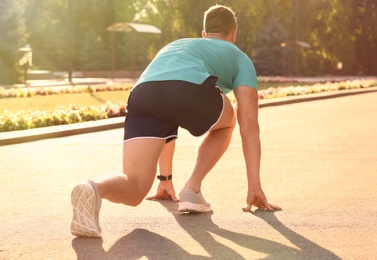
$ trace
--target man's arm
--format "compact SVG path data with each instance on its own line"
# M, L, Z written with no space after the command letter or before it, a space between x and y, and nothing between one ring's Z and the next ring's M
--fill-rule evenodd
M237 102L237 115L242 141L243 152L245 160L248 183L248 193L246 202L247 206L242 210L249 211L253 205L260 208L265 208L268 210L280 210L280 207L272 204L269 204L261 186L260 175L260 169L261 147L259 134L258 111L258 92L253 88L245 86L239 86L234 91Z
M173 159L175 148L175 140L173 140L165 145L159 159L159 171L162 176L167 176L173 173ZM146 200L172 200L177 202L180 200L176 196L173 184L173 179L160 181L158 186L156 195L147 197Z

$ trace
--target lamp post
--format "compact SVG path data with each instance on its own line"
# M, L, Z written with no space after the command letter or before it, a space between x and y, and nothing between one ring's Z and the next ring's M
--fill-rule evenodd
M299 41L299 4L298 0L295 0L294 5L295 13L294 18L295 16L295 42L298 43ZM296 44L294 47L294 73L296 77L298 77L300 73L299 64L299 44Z
M72 44L73 40L72 25L72 0L68 0L68 26L67 35L68 40L67 45L68 45L67 52L68 52L67 56L67 60L68 78L69 82L72 83L72 72L73 68L72 55Z
M287 44L286 42L282 42L281 45L283 52L283 75L286 76L288 75L287 66Z
M27 84L27 74L28 68L32 66L32 49L30 45L28 44L27 43L24 47L20 48L19 47L19 51L23 53L22 57L21 58L18 63L19 63L19 65L23 67L24 71L24 83Z

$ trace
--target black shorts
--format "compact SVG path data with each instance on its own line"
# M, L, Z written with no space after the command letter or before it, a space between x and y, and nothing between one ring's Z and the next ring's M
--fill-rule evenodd
M211 76L206 81L199 85L184 81L156 81L143 83L133 89L129 97L127 107L127 114L124 129L124 141L135 138L148 137L166 139L166 143L177 138L178 127L186 128L193 136L200 136L207 132L218 120L223 110L223 101L222 92L220 88L216 86L217 77Z

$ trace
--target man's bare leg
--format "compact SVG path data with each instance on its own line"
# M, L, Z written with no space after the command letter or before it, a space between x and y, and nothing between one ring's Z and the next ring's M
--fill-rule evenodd
M227 97L223 95L224 99L224 110L219 120L206 135L203 140L200 144L198 149L195 164L192 173L190 177L186 183L184 189L190 189L197 193L199 192L201 187L201 183L206 175L215 165L224 153L229 145L232 135L233 130L236 122L236 118L234 109L231 103Z
M126 205L135 206L139 204L145 197L153 184L157 169L158 160L165 144L165 139L144 138L125 141L123 147L123 172L124 174L106 179L97 183L97 189L100 197L116 203L121 203Z
M101 237L101 229L99 223L99 214L102 198L106 199L113 202L134 206L138 205L144 198L152 186L157 167L158 160L165 143L165 139L144 138L140 139L135 139L124 142L123 153L123 170L124 174L108 178L97 183L90 181L85 182L75 186L71 194L71 200L73 208L73 215L71 225L71 233L76 236L85 237Z

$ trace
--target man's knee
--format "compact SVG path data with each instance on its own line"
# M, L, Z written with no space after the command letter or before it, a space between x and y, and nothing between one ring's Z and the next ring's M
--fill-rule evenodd
M132 189L130 192L124 193L118 198L120 198L119 203L129 206L135 207L139 205L144 199L146 197L146 193L141 191L137 189Z
M154 177L144 176L144 178L129 178L129 182L128 189L130 189L128 193L128 197L124 197L123 200L126 203L122 203L131 206L138 206L145 198L150 190L153 183Z
M135 207L139 205L143 201L144 197L134 197L132 198L125 198L124 202L122 204L129 206Z

